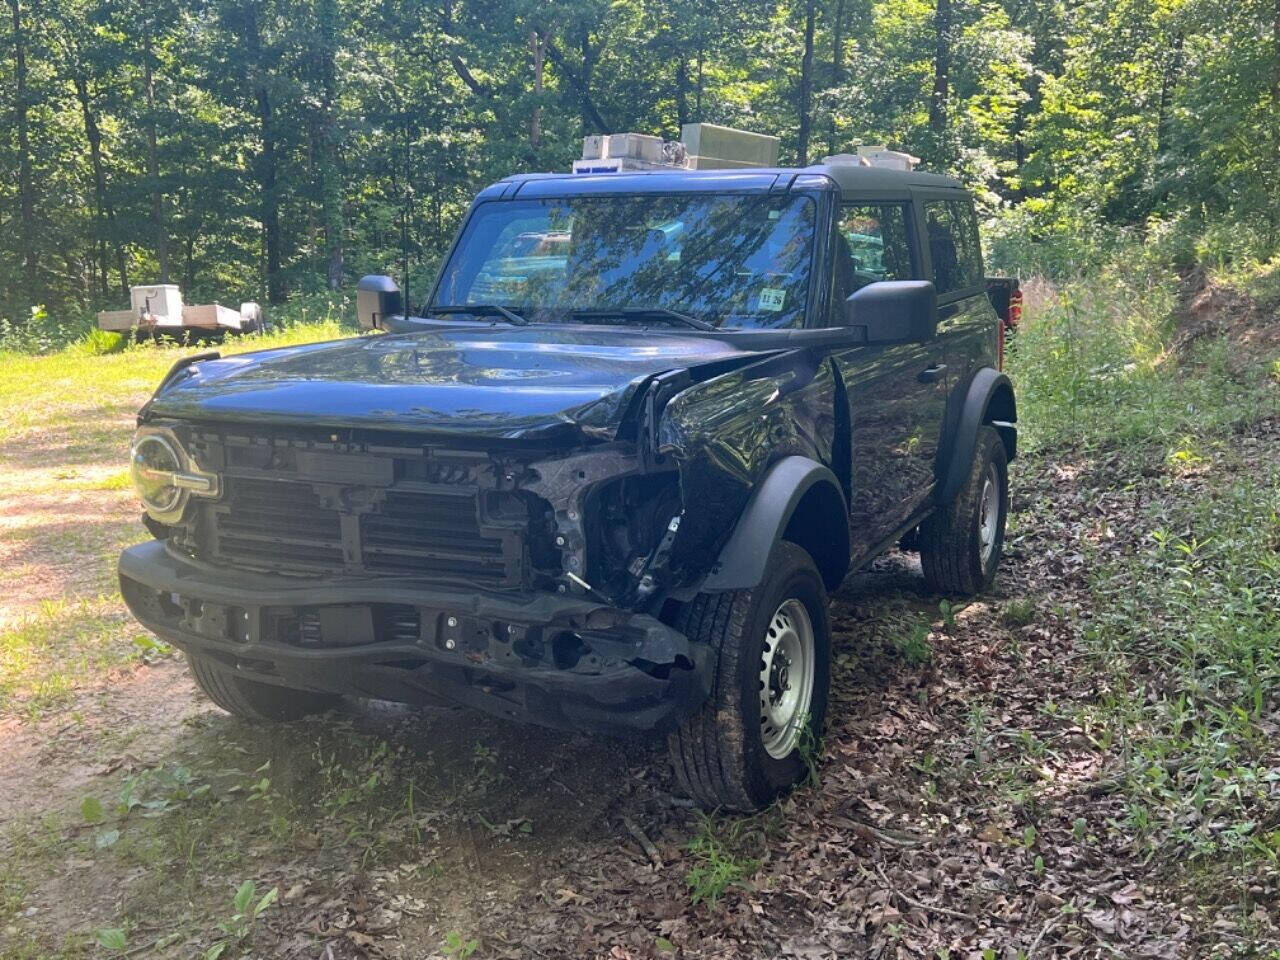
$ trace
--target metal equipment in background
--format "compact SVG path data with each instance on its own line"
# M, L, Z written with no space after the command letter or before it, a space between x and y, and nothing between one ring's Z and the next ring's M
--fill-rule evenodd
M135 334L139 338L165 336L184 338L219 338L227 333L242 334L266 330L266 325L261 307L255 302L242 302L238 311L218 304L187 305L183 303L180 287L174 284L130 286L130 308L126 310L100 311L97 315L98 327L105 331Z

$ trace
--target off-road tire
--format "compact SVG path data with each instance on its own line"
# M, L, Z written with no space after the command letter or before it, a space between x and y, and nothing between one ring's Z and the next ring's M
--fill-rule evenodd
M790 542L781 542L770 558L765 581L751 589L700 595L691 603L679 625L693 642L709 644L716 654L712 691L704 706L670 735L668 744L677 780L683 789L704 808L749 812L763 808L804 779L816 757L827 709L830 667L830 632L825 585L809 553ZM776 611L789 599L800 600L808 615L813 635L814 659L813 685L808 715L808 733L801 732L798 744L783 759L776 759L765 750L761 729L760 674L766 635Z
M1004 534L1008 511L1008 464L1006 450L995 428L983 424L978 430L974 453L964 485L954 499L931 515L919 528L919 548L922 568L927 584L938 593L968 596L983 592L991 587L1003 553ZM983 488L990 467L998 479L998 515L992 548L984 562L980 531Z
M218 707L239 718L263 722L274 722L292 720L323 712L333 706L339 699L334 695L296 689L257 682L237 675L228 668L212 660L195 655L188 655L189 668L198 686Z

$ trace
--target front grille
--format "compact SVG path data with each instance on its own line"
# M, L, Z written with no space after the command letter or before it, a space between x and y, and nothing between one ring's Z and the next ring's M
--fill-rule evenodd
M500 586L519 586L524 580L528 516L522 502L513 496L461 485L406 483L412 489L382 488L248 477L226 476L221 500L200 505L198 551L214 562L240 567L296 574L375 573Z
M340 517L337 511L325 507L309 484L249 478L228 478L226 499L211 506L217 559L242 565L289 571L298 570L330 571L344 568L344 554Z
M361 538L365 567L375 570L397 570L428 575L439 575L456 572L468 579L503 578L509 547L501 536L486 536L481 530L475 497L464 491L454 494L389 492L380 512L361 516Z

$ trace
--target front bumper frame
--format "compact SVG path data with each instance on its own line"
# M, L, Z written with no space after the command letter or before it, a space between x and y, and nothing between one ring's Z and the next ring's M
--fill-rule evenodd
M307 580L209 567L178 558L156 539L124 550L119 561L120 589L131 612L149 630L188 653L214 659L250 680L296 688L412 703L449 701L511 719L564 729L609 732L671 729L701 705L711 690L711 651L654 618L578 597L482 591L403 578Z

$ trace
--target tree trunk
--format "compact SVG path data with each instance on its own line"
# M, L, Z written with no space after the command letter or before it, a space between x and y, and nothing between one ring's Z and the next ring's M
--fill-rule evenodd
M530 40L533 57L535 105L532 114L530 124L530 147L536 150L539 145L541 129L541 98L544 88L545 43L539 31L535 29L530 31Z
M169 283L169 262L167 228L165 218L163 194L159 176L158 143L152 57L151 21L149 16L144 28L144 49L143 53L145 94L147 109L147 132L148 150L147 165L148 177L151 183L153 229L155 233L155 246L160 276L159 283Z
M81 107L86 140L89 149L94 181L95 203L95 221L101 266L100 292L105 299L108 292L108 268L106 251L109 244L113 248L118 271L122 296L128 297L128 277L124 254L115 227L114 207L106 200L105 169L101 151L102 139L101 132L93 106L93 99L89 94L87 77L81 72L72 77L77 97Z
M1273 23L1273 51L1274 59L1271 98L1273 146L1272 154L1273 160L1280 160L1280 0L1274 0ZM1269 239L1273 244L1280 233L1280 194L1273 190L1271 194L1270 235ZM1276 172L1274 166L1271 173L1274 178Z
M410 116L407 103L401 100L401 114L403 122L403 149L404 175L402 184L392 184L400 189L401 197L401 234L403 306L406 314L412 314L412 302L410 290L410 264L409 231L412 212L412 132L410 126Z
M261 130L262 150L260 161L260 185L268 302L274 304L283 303L286 299L286 292L281 271L281 247L279 207L277 188L277 162L275 148L273 112L269 91L264 82L260 82L255 92Z
M344 269L343 219L343 191L338 166L337 87L336 57L338 44L337 37L339 12L337 0L318 0L317 9L320 32L321 111L320 124L320 180L327 260L328 264L327 279L329 290L336 291L342 288Z
M1183 37L1180 31L1173 37L1160 65L1161 81L1156 121L1156 138L1153 162L1157 165L1169 145L1172 100L1181 72L1182 64ZM1162 190L1162 196L1167 196L1168 190Z
M475 95L487 97L490 93L488 87L477 79L462 59L455 53L451 53L448 58L456 74ZM441 29L445 36L456 39L455 27L451 0L446 0L442 10L440 23Z
M694 122L702 122L703 116L704 72L705 48L701 41L698 46L696 64L695 99Z
M590 91L598 50L592 46L588 29L584 25L580 41L580 50L582 62L581 78L582 84L580 93L582 133L584 137L588 134L592 121L589 114L590 96Z
M73 85L81 108L85 137L89 150L94 183L94 245L97 265L98 295L105 300L108 293L107 257L105 247L105 183L101 154L101 136L92 107L87 80L83 73L77 72L72 77Z
M934 74L929 109L929 123L936 155L941 157L946 132L949 91L951 9L950 0L937 0L934 28L935 32Z
M675 81L676 80L675 98L677 115L676 122L677 134L688 121L688 95L689 81L687 60L682 54L677 57Z
M845 0L836 0L832 29L831 83L833 87L840 87L844 79L844 28ZM833 109L829 118L828 131L828 153L833 155L839 152L835 112Z
M1027 158L1027 126L1028 102L1019 98L1014 109L1014 118L1012 130L1015 170L1019 172L1017 180L1018 186L1009 193L1009 198L1017 204L1027 199L1026 181L1020 173Z
M567 62L554 43L542 33L542 44L546 58L550 60L574 89L578 91L584 114L596 127L599 133L604 134L610 133L614 129L602 116L593 101L588 87L580 76Z
M799 121L797 139L798 165L803 166L808 165L808 159L812 124L811 107L813 80L814 40L816 9L816 0L806 0L805 10L804 45L798 94Z
M245 58L250 67L253 80L253 93L262 144L255 165L260 195L260 212L262 225L267 299L269 303L276 304L284 302L286 294L281 268L281 247L273 107L268 86L256 0L252 0L243 9Z
M33 177L29 136L28 99L26 52L20 0L9 0L12 17L12 27L15 58L15 113L19 158L19 185L20 227L18 239L18 250L24 287L19 293L19 303L15 305L25 314L24 308L31 305L37 294L37 261L35 249L35 211Z

